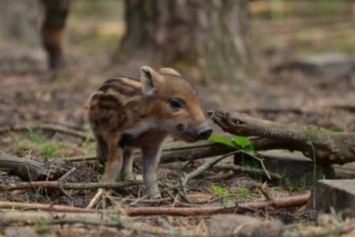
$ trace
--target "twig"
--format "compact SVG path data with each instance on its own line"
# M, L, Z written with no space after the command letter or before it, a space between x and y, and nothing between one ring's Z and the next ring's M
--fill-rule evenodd
M49 211L61 212L65 212L84 213L92 213L95 211L82 208L66 206L62 205L43 204L33 203L26 203L12 202L0 201L0 207L2 208L21 209L37 209Z
M106 188L120 188L132 186L142 185L144 183L141 181L125 181L113 183L106 182L102 182L96 183L98 182L84 183L65 183L58 181L40 181L36 182L24 182L16 184L6 185L0 185L0 191L6 191L19 190L37 188L41 187L44 188L53 189L57 189L64 188L62 189L83 190L89 189Z
M58 181L63 181L77 169L74 167L72 167L68 172L58 179Z
M70 162L78 162L87 161L98 160L97 156L95 155L87 155L85 156L80 156L64 157L60 158L60 159ZM49 158L52 159L56 159L54 158Z
M149 204L159 204L170 201L174 200L174 198L170 197L165 197L167 198L153 199L143 199L139 198L137 199L133 199L131 203L129 203L130 206L134 206L140 204L138 203Z
M258 161L260 164L264 172L266 177L270 180L271 180L271 177L268 170L266 168L262 159L254 155L250 152L249 152L242 150L241 152L245 154Z
M68 172L58 179L59 182L63 182L69 175L73 173L76 169L75 167L72 167ZM62 193L69 198L70 201L73 202L73 199L63 188L61 184L59 187Z
M184 186L188 180L196 177L206 170L210 168L220 161L230 156L238 153L242 151L240 150L236 151L234 151L226 154L222 156L217 158L210 161L205 162L205 163L196 169L185 176L184 183L183 182Z
M143 201L147 199L149 196L150 195L146 194L142 196L143 197L138 198L129 205L137 205L138 203ZM161 199L156 199L156 201L160 200Z
M244 172L256 174L261 175L265 175L266 177L266 174L264 170L256 169L258 168L247 167L230 164L218 164L218 165L214 167L222 169L228 169L232 170L236 172ZM271 180L280 180L281 178L282 177L278 174L268 171L268 172L270 176Z
M272 201L274 200L265 189L266 184L265 182L262 186L258 186L259 189L265 197L267 201Z
M86 209L90 209L94 207L94 206L98 201L98 200L102 195L105 191L103 188L99 188L97 192L91 200L87 206Z

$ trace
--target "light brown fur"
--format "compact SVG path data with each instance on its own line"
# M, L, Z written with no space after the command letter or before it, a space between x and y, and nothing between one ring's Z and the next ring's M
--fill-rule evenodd
M157 183L157 171L160 155L161 145L166 136L170 134L185 141L192 142L202 139L207 139L212 131L206 122L197 93L191 82L185 79L176 71L170 68L163 68L158 72L147 66L141 68L141 79L137 80L123 77L116 78L106 81L90 98L88 105L88 118L97 142L97 154L101 162L106 162L105 172L101 180L107 182L114 182L119 178L123 179L132 177L132 149L141 147L143 156L143 175L146 185L148 195L153 198L161 197Z

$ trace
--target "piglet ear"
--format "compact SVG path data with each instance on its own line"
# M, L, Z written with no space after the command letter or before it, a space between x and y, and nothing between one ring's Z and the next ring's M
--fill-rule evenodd
M142 84L142 90L143 94L148 95L152 95L157 86L157 84L161 79L159 74L153 69L147 66L143 66L141 69L141 75L140 80Z
M159 70L160 74L168 74L172 75L181 76L180 73L175 70L171 68L162 68Z

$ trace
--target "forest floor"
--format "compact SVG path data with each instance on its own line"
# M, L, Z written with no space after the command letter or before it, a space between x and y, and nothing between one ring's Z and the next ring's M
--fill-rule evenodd
M22 126L45 124L53 124L86 134L87 139L54 131L45 131L27 128L21 131L0 132L0 150L2 154L9 154L34 160L51 162L56 158L62 158L95 155L95 145L87 123L84 118L84 105L89 95L97 89L103 81L115 75L114 67L108 67L112 53L116 48L124 30L122 26L117 27L117 17L112 9L101 8L100 21L96 15L88 16L91 10L79 5L68 24L66 55L68 63L65 69L55 74L47 73L44 59L37 60L22 58L13 61L11 67L0 65L0 128L17 125ZM304 56L325 53L345 53L354 57L355 51L349 38L355 38L355 32L349 21L335 20L325 25L316 21L306 25L291 19L282 23L270 21L253 21L252 30L255 43L255 75L247 81L241 82L226 81L213 83L197 86L205 109L216 109L245 112L254 116L284 123L311 124L338 131L355 132L355 72L336 78L328 78L321 74L308 74L289 66L297 59ZM103 225L86 223L70 228L63 223L55 228L51 228L50 222L38 221L34 228L24 227L29 223L7 225L0 219L0 226L4 227L0 235L35 236L39 234L50 234L54 236L61 236L85 234L85 236L110 234L119 232L126 237L136 234L144 236L164 236L168 233L194 233L201 236L207 233L210 215L187 216L160 215L131 217L134 223L139 223L140 227L128 229ZM193 201L185 207L201 203L211 205L230 206L266 199L259 188L263 186L264 179L243 173L236 173L223 179L223 172L211 169L191 180L187 184L187 195ZM52 189L34 188L0 193L0 204L5 201L57 205L64 205L84 208L95 194L96 190L67 190L67 195ZM157 202L144 200L137 202L145 193L141 185L115 190L110 197L110 204L116 204L107 210L119 212L125 217L125 208L157 206L173 207L183 200L175 200L175 193L167 188L163 189L164 200ZM275 183L269 183L266 188L268 193L274 198L285 197L307 193L316 180L294 183L284 178ZM92 162L76 162L66 164L70 167L75 166L76 170L67 177L64 181L78 183L95 182L99 180L100 168L95 167ZM279 219L288 224L297 223L298 217L305 206L263 211L249 211L247 215L261 217L267 220ZM163 165L159 172L164 181L168 183L176 183L183 172L189 173L203 164L202 160L174 165ZM19 177L0 171L0 185L16 184L22 181ZM141 174L141 165L135 165L135 173ZM210 121L216 133L222 133L220 129ZM17 225L25 226L18 230ZM159 232L161 228L167 232Z

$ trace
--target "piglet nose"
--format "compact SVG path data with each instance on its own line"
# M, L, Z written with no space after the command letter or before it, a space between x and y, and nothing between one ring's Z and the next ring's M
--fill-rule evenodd
M210 136L213 130L208 126L204 126L204 127L200 129L197 135L197 138L200 140L207 140Z

